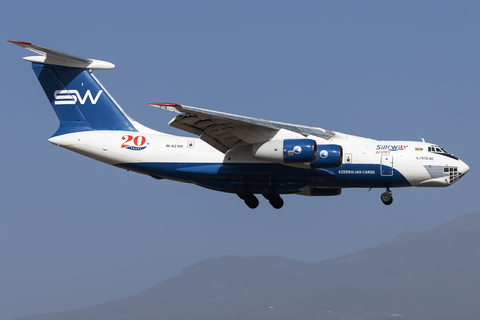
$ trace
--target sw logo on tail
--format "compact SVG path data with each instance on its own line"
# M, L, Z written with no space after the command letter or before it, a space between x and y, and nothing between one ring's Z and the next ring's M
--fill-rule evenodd
M94 99L90 90L87 90L83 98L77 90L56 90L54 93L55 101L55 105L74 105L78 102L83 105L88 98L91 104L96 104L99 98L103 91L104 90L99 90L97 94Z
M349 135L316 127L311 127L247 117L171 103L152 103L151 106L174 112L178 114L169 124L174 127L198 136L197 138L168 135L148 128L131 119L108 93L93 74L92 70L107 70L116 67L108 62L75 56L26 42L10 41L10 42L41 55L23 58L32 63L32 67L60 122L60 127L48 141L54 144L111 165L150 176L156 179L167 179L195 184L213 190L237 194L250 208L256 208L260 204L256 194L261 194L275 208L280 209L284 203L280 195L291 194L310 196L329 196L340 195L342 188L384 188L381 199L384 204L389 205L393 202L391 188L406 187L447 187L456 182L469 171L468 165L439 146L430 143L413 141L381 141Z

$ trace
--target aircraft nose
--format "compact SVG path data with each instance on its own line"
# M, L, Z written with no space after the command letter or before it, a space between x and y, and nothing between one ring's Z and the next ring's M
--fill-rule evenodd
M463 175L464 175L468 172L470 168L469 167L466 163L461 160L459 160L458 171Z

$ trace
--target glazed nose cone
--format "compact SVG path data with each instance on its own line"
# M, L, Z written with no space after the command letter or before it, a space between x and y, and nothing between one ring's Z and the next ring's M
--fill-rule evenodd
M459 159L458 171L463 175L465 175L469 170L470 169L468 165L464 162L460 160Z

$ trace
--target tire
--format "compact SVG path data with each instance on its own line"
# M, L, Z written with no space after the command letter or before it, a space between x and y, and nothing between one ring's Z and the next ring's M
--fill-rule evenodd
M283 199L280 196L276 195L276 196L269 199L270 204L276 209L279 209L283 207L284 203Z
M393 203L393 198L390 192L385 192L381 194L381 198L382 202L386 205L389 205Z
M244 199L246 200L244 200L246 204L249 208L253 209L257 208L259 204L259 200L252 194L249 195L249 196Z
M263 187L262 185L261 191L262 195L267 199L269 199L273 198L276 194L275 190L269 185L264 185Z
M236 189L236 194L243 200L245 200L251 193L249 189L244 185L238 185Z

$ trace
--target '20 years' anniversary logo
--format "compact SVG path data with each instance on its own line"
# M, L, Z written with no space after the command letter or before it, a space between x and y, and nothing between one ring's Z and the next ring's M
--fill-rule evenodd
M122 140L125 140L121 146L121 148L124 148L130 150L137 151L142 150L146 148L148 144L146 144L146 138L143 136L138 136L134 137L130 135L126 135L122 137Z

